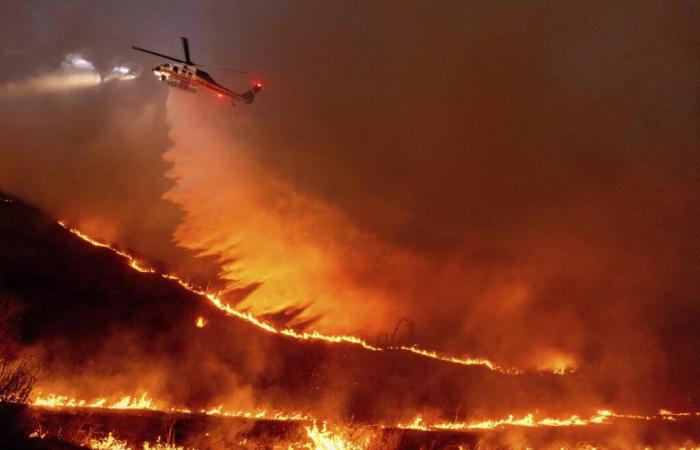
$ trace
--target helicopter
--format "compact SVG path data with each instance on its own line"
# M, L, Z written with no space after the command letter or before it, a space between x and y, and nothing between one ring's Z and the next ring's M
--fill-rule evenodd
M185 60L176 58L132 45L132 49L162 57L175 63L164 63L156 66L151 69L155 76L161 81L172 87L177 87L191 91L203 90L214 94L220 98L229 98L234 106L239 102L249 104L253 102L256 93L262 90L263 85L259 82L255 82L250 90L240 94L218 83L206 72L198 68L203 66L194 62L190 59L189 42L186 37L181 37ZM248 73L243 71L232 69L220 68L218 69L241 73Z

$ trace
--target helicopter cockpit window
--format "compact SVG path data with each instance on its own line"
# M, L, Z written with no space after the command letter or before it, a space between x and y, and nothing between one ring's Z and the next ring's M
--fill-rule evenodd
M178 73L179 71L177 66L173 66L175 67L173 69L175 73Z

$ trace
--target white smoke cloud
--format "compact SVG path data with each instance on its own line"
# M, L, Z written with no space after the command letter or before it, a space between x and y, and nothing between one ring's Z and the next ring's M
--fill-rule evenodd
M132 80L138 77L141 74L137 72L132 68L122 65L113 67L110 72L106 74L103 78L103 83L114 81L123 81Z
M86 59L82 55L75 53L69 53L65 58L62 64L62 67L69 70L73 69L73 70L97 72L96 71L94 64Z
M69 53L64 59L60 67L54 71L0 85L0 99L11 99L34 95L42 95L88 88L115 81L124 81L136 79L140 74L137 70L124 65L116 66L107 72L103 74L98 71L93 63L83 56L77 53Z

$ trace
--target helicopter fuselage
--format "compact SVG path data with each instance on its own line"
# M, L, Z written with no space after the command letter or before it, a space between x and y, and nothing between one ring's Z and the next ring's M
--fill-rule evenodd
M191 91L197 91L201 89L212 93L220 97L233 97L235 93L217 83L206 73L194 67L184 64L166 63L153 67L152 71L157 78L161 81L172 87L176 87Z

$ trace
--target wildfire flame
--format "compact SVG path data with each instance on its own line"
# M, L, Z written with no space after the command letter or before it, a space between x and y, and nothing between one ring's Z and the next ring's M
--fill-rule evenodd
M108 435L101 439L90 439L88 443L89 447L94 450L135 450L134 447L130 446L127 441L119 440L110 432ZM185 447L163 443L162 444L159 439L154 443L144 442L141 448L144 450L186 450ZM196 450L194 449L187 449L190 450Z
M437 352L425 350L415 346L401 346L397 349L414 353L426 357L430 358L455 364L465 365L469 366L474 365L479 365L484 366L492 370L514 375L523 373L523 369L511 368L505 368L494 363L488 359L480 358L460 358L438 354ZM552 373L563 374L557 371Z
M512 415L499 419L483 419L461 422L444 422L426 423L422 416L418 416L411 422L384 426L390 428L409 429L425 431L446 430L463 431L496 429L509 426L524 427L575 427L593 425L604 425L613 423L615 419L628 419L644 421L661 420L675 421L677 417L700 417L700 412L674 412L662 408L654 415L618 413L608 409L600 409L592 416L586 419L578 415L572 415L566 418L555 418L549 417L537 418L535 413L528 413L519 418ZM124 396L111 402L103 397L92 401L80 400L67 396L52 394L44 396L38 395L31 403L34 407L53 408L97 408L121 410L147 410L193 414L192 410L179 408L165 408L151 398L147 392L137 396ZM199 410L198 413L207 415L251 419L262 419L284 421L300 421L313 422L313 426L307 427L307 432L325 442L327 438L334 441L333 434L328 429L328 424L324 422L322 428L318 428L315 417L301 412L271 412L265 409L255 411L237 410L233 411L225 410L222 404L212 408ZM354 448L352 447L336 447L340 448Z
M362 443L355 443L347 439L340 432L333 432L328 429L328 425L324 422L320 428L315 421L311 426L304 427L310 442L306 443L293 443L288 446L288 450L302 449L325 450L362 450L367 448L369 444L369 440L367 437ZM102 439L90 439L88 444L92 450L137 450L126 441L118 439L113 433L110 433ZM155 443L143 442L142 450L185 450L186 447L162 443L159 438Z
M143 393L139 396L124 396L111 402L104 397L89 401L51 393L45 396L37 395L31 403L35 407L54 409L71 408L96 408L120 410L145 410L189 414L196 413L189 409L171 407L169 408L163 407L161 403L153 401L148 393ZM241 410L228 411L224 409L222 405L215 407L198 411L198 413L208 415L252 419L262 419L284 421L307 421L314 420L313 416L300 412L272 412L265 409L260 409L255 411Z
M108 402L106 398L101 398L90 402L83 400L79 400L66 396L51 394L44 397L38 395L32 403L35 406L50 408L98 408L117 409L124 410L128 409L151 410L157 410L147 393L144 393L140 396L124 396L113 402Z
M320 429L315 421L311 426L304 427L308 437L311 441L315 450L364 450L369 444L369 438L365 442L355 443L345 438L342 434L333 432L328 429L328 425L324 422Z
M222 405L196 412L187 409L175 408L163 408L146 393L140 395L126 396L110 401L105 398L100 398L92 401L80 400L71 397L53 394L37 396L31 404L36 407L53 409L74 408L93 408L123 410L148 410L173 413L196 414L256 420L291 421L305 423L304 428L309 441L288 443L287 450L360 450L370 448L374 438L372 433L366 433L356 436L351 425L338 425L319 421L311 415L299 412L273 412L263 409L252 411L241 410L233 411L225 410ZM588 419L575 414L565 418L547 417L538 418L535 413L528 413L520 417L512 415L498 419L478 419L461 422L426 422L421 415L408 423L374 425L364 428L378 432L385 429L405 429L429 432L442 431L468 432L493 430L511 427L538 428L553 428L599 426L609 426L619 419L646 421L666 420L674 421L679 417L700 417L700 412L674 412L663 408L653 415L648 415L617 413L608 409L600 409ZM139 450L116 438L111 433L105 438L88 442L91 448L101 450ZM143 450L184 450L184 448L157 442L153 444L143 443ZM36 432L35 437L42 436Z
M269 333L278 334L301 340L319 340L331 343L342 343L356 345L368 350L377 352L391 350L409 352L420 356L458 365L471 366L482 366L491 370L511 375L516 375L524 373L523 369L501 366L485 358L459 357L441 354L435 351L426 350L415 346L400 346L380 347L370 344L360 337L349 335L328 335L317 332L296 331L290 328L278 328L258 318L251 313L238 311L224 302L215 294L207 292L191 284L172 274L164 273L159 273L153 268L147 266L128 253L113 246L96 240L77 229L69 227L59 220L59 225L81 239L95 246L108 249L125 259L130 267L142 273L157 273L163 278L174 281L192 293L205 298L213 305L227 314L244 320ZM549 373L563 375L571 372L557 369L541 369ZM199 318L195 324L201 328ZM202 327L204 322L202 317Z
M464 422L438 422L430 424L425 422L422 416L418 416L411 422L404 424L398 424L396 428L427 431L440 430L468 431L473 430L488 430L511 426L532 428L537 427L575 427L593 425L604 425L613 423L615 419L628 419L644 421L659 420L675 420L675 417L688 416L700 416L700 412L691 413L687 412L676 413L662 409L655 415L645 415L616 413L607 409L601 409L588 419L583 418L577 415L573 415L567 418L553 418L549 417L538 419L534 413L529 413L519 418L511 415L501 419L479 420Z

